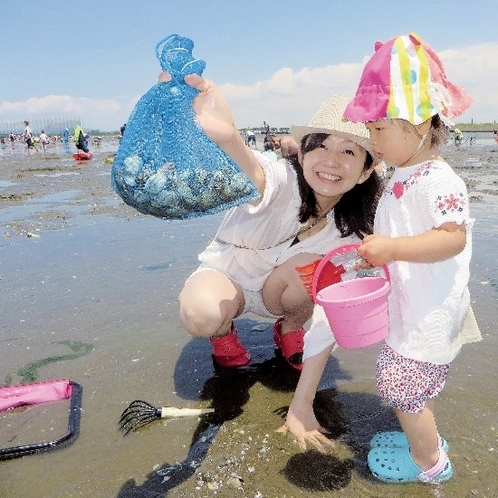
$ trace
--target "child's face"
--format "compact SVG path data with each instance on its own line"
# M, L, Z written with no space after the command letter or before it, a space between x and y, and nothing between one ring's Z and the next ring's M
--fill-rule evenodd
M321 146L305 154L302 159L302 166L305 179L317 196L330 197L341 195L350 190L358 183L367 179L372 170L364 171L364 166L366 158L366 150L355 143L346 139L330 135L323 141Z
M408 122L401 119L384 119L365 123L370 133L370 141L376 156L390 165L397 166L409 166L420 161L414 157L414 154L420 142L421 137L417 134L416 129Z

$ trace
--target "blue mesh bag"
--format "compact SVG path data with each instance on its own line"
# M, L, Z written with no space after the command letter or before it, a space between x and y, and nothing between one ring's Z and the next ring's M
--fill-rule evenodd
M201 76L206 62L192 57L193 40L174 34L157 43L156 55L163 70L169 72L173 79L169 82L156 84L138 101L127 123L111 172L111 182L114 189L125 203L143 213L166 219L186 219L215 213L258 198L259 193L248 177L231 158L214 142L207 137L197 121L191 102L199 92L184 82L184 75L195 73Z

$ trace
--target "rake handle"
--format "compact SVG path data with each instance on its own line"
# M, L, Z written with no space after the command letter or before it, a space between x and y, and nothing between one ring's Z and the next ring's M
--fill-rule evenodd
M186 417L193 416L197 416L214 412L214 408L180 408L169 406L165 406L157 409L156 414L161 418Z

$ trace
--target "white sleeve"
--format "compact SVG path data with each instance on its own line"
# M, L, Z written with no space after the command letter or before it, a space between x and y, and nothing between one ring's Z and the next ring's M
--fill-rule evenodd
M303 361L307 358L317 355L326 348L332 346L336 342L322 306L316 304L312 314L310 327L304 337Z
M251 214L255 214L265 209L269 208L273 210L286 209L291 201L295 196L298 189L296 174L291 166L284 160L273 161L266 155L258 151L253 151L254 156L262 168L265 176L265 188L261 197L257 203L246 203L241 205L241 208Z

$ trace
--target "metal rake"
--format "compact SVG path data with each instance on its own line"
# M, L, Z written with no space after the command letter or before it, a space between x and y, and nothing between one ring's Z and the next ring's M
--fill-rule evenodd
M174 418L181 417L198 416L214 412L214 408L179 408L171 406L156 407L145 401L141 400L135 400L124 410L118 423L119 428L126 435L156 420L164 418Z

